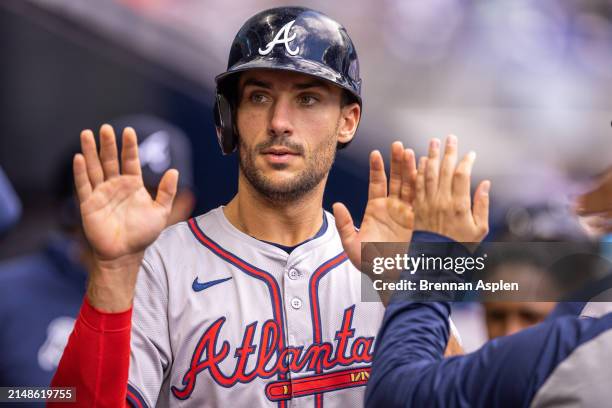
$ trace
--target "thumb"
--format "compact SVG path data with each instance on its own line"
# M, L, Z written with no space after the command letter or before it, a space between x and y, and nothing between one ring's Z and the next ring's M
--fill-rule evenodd
M488 233L489 227L488 223L489 211L489 194L491 182L486 180L481 182L477 188L474 195L473 214L474 221L481 235L481 240Z
M179 174L176 169L171 169L166 171L159 183L156 198L155 200L157 204L169 210L170 210L175 196L177 191L177 187Z
M342 243L345 249L353 243L357 235L352 218L349 211L344 204L340 203L335 203L332 207L335 219L335 222L337 229L339 232Z

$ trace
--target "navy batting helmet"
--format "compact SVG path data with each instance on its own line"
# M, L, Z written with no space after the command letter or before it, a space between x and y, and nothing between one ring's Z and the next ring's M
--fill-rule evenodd
M347 91L361 107L361 80L359 76L359 65L356 50L344 27L324 14L310 9L299 7L280 7L261 12L250 18L238 32L232 44L228 61L227 71L219 75L215 79L217 86L214 111L217 136L223 153L228 154L234 151L237 145L237 132L235 128L233 99L232 94L235 90L235 79L240 72L253 69L274 69L292 71L310 75L330 82Z

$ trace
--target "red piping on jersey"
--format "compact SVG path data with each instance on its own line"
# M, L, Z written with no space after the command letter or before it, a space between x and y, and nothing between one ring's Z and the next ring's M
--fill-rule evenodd
M128 389L127 393L127 397L130 404L130 406L131 406L135 408L144 408L141 404L137 396L136 396Z
M211 250L222 259L236 266L241 270L253 275L266 282L268 286L272 296L275 319L284 334L283 316L280 295L280 290L275 278L270 274L250 264L238 257L223 249L211 239L205 235L193 217L189 221L189 225L196 238L205 246ZM281 348L284 348L284 338L280 339Z
M310 294L311 314L313 321L313 337L314 343L319 344L322 342L321 324L320 310L318 298L318 286L320 279L332 269L346 261L348 258L345 252L341 252L341 253L320 265L311 276L309 288ZM315 408L321 408L323 405L323 394L318 392L315 396ZM321 374L322 370L320 360L316 367L316 372Z
M222 248L204 233L194 218L190 218L188 222L190 229L198 241L222 259L232 264L242 271L254 276L267 284L271 294L274 317L280 329L281 334L279 339L280 353L284 348L284 327L282 305L280 295L280 289L276 280L272 275L248 263L237 256L230 253ZM284 400L279 403L280 408L285 408L286 404ZM279 374L279 379L284 379L286 375Z

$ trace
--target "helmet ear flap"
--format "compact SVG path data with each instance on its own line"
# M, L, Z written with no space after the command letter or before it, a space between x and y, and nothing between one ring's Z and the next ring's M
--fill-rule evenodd
M233 117L231 105L227 99L223 94L217 92L213 112L215 123L216 132L219 144L224 155L228 155L235 151L237 146L237 137L234 128Z

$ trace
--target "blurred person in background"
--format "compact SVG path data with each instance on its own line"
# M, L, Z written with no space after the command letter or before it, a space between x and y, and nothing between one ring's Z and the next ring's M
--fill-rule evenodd
M85 292L87 273L90 268L92 256L91 250L83 234L78 207L74 193L71 167L67 166L60 177L59 195L63 203L58 213L62 230L51 233L46 246L39 251L30 255L7 260L0 264L0 322L3 329L0 338L0 386L48 386L67 342ZM171 168L178 168L182 172L177 194L168 221L169 225L185 220L191 215L195 205L191 159L192 154L190 141L184 133L173 125L153 116L138 115L119 118L111 122L116 128L123 128L128 123L142 135L139 151L144 184L149 190L156 187L165 171Z
M484 303L485 318L488 337L490 339L498 337L510 335L532 326L545 320L557 304L556 302L522 302L500 301L492 301Z
M495 299L490 299L483 302L483 306L487 333L489 339L510 335L541 322L545 320L557 304L556 302L523 301L518 301ZM535 255L523 252L516 252L492 264L487 265L490 275L490 280L494 281L502 279L506 281L519 282L522 288L535 276L542 277L545 271L545 265Z
M589 240L583 229L566 204L560 200L550 200L546 202L524 204L516 203L508 205L499 210L497 225L492 228L493 233L488 236L488 242L491 252L487 261L485 275L488 281L496 282L500 280L518 282L522 288L530 288L540 291L529 296L522 289L518 298L502 298L498 293L472 302L457 302L453 304L453 320L461 332L466 352L474 351L481 347L487 340L512 334L541 322L547 318L579 313L576 307L582 307L575 302L565 302L558 304L559 294L550 293L553 288L558 291L557 281L553 282L547 269L552 261L550 251L557 252L569 249L567 243L572 242L584 248L585 252L590 252ZM576 265L573 267L586 269L589 265ZM595 279L590 274L588 279Z
M21 203L10 182L3 171L2 167L0 167L0 237L6 233L9 229L17 223L21 215L21 209L22 211Z
M514 299L501 298L497 295L492 295L482 302L482 306L488 339L510 335L542 322L549 316L553 318L581 312L575 308L581 306L574 302L562 302L557 309L558 301L564 299L568 294L562 295L565 290L571 292L584 284L598 280L594 273L595 264L584 259L578 259L564 255L560 262L553 262L553 255L573 251L591 253L595 248L589 244L589 238L575 217L569 212L567 207L558 203L545 203L541 205L533 205L526 207L511 207L507 212L505 225L495 240L505 243L495 247L500 250L487 261L487 278L492 281L500 280L518 282L522 288L532 288L533 292L530 296L522 289L520 298ZM577 282L575 278L577 269L581 271L583 282Z

